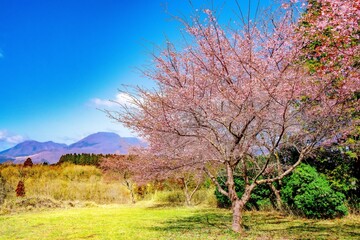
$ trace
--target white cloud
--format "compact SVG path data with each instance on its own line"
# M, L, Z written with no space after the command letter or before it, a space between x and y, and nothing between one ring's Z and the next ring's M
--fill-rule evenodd
M8 136L6 140L7 140L7 142L16 144L19 143L23 142L25 139L23 136L19 135L15 135L13 136Z
M112 107L116 105L115 103L109 100L106 100L98 98L95 98L91 99L91 102L97 107Z
M97 107L114 107L119 105L119 104L123 105L130 104L134 101L133 100L127 93L118 93L115 97L115 99L113 100L108 100L97 98L95 98L91 99L91 102Z
M126 104L133 103L133 100L130 95L129 95L125 93L120 93L116 95L116 97L115 101L118 103L122 104Z
M16 135L12 134L5 130L0 130L0 142L5 142L15 144L22 142L26 139L26 138L20 135Z
M27 139L23 136L15 134L10 133L6 130L0 130L0 151L7 148L11 147L26 140Z

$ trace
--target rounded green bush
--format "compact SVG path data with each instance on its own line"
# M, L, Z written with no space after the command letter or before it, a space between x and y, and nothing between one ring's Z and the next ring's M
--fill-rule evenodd
M315 168L305 164L301 164L294 172L291 176L287 177L284 181L285 185L281 190L281 195L284 202L292 209L300 213L309 218L331 218L344 216L349 212L344 204L345 197L342 193L336 192L331 188L329 183L326 178L318 174Z

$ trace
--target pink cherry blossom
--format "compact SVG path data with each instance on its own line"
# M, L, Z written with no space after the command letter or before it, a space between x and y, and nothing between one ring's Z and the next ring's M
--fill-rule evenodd
M326 41L315 50L315 54L321 54L324 50L330 54L324 60L323 69L311 74L307 66L306 50L313 37L327 27L324 21L328 21L334 28L334 38L341 46L349 41L348 34L352 33L356 26L358 1L340 1L318 0L323 4L321 10L326 15L318 17L306 16L300 21L309 19L321 27L303 27L293 20L292 8L279 10L281 17L267 19L263 22L249 24L239 29L230 29L219 24L211 11L205 11L207 17L203 22L196 17L192 23L184 23L192 44L178 51L172 43L159 55L153 55L155 67L144 71L145 75L157 83L157 89L150 90L137 87L128 93L134 99L133 106L125 106L117 112L109 112L109 116L117 120L141 135L149 144L147 151L150 163L155 167L163 164L172 166L180 161L182 166L195 171L204 170L222 194L228 196L232 203L233 219L232 227L234 231L241 231L243 209L253 190L258 184L271 184L281 179L288 174L317 148L330 139L352 128L354 123L351 115L354 109L359 109L359 100L351 100L354 92L359 91L358 69L350 67L358 51L358 47L335 48ZM294 148L298 153L298 158L293 165L280 164L279 153L283 148ZM239 198L235 190L234 174L241 175L245 182L245 192ZM220 169L226 171L227 181L227 190L221 187L216 177ZM346 23L336 15L341 13L345 17ZM334 76L342 76L341 81L334 81ZM343 2L349 9L341 8ZM155 159L163 159L161 164ZM339 67L331 66L341 63Z

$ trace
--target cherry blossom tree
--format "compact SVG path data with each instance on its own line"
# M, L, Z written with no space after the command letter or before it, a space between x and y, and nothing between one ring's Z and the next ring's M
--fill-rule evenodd
M310 0L306 8L306 12L300 20L299 31L307 46L304 52L307 58L319 63L316 70L328 74L338 75L340 77L345 77L350 80L353 78L359 78L359 56L360 52L359 47L360 39L359 30L360 0Z
M121 183L126 187L130 194L131 202L134 204L136 201L134 189L134 182L133 178L134 174L134 169L136 169L136 164L134 156L124 155L107 155L101 159L100 162L100 167L104 170L108 172L114 172L118 174L119 174Z
M348 101L357 101L360 96L358 89L360 82L359 67L360 69L360 30L359 26L360 20L360 0L311 0L306 7L306 13L301 17L298 32L305 44L303 51L303 57L307 60L310 67L319 74L326 75L332 79L333 95L337 94L341 95L343 91L353 91L354 95L349 95ZM355 107L353 111L353 119L359 118L359 113ZM357 132L348 132L348 138L351 138Z
M135 177L135 181L139 183L161 181L174 180L178 182L185 196L185 204L188 206L192 205L192 198L194 195L204 182L204 173L202 170L202 161L197 161L194 159L185 159L183 154L177 154L178 151L182 152L181 146L177 146L177 149L172 150L173 154L170 159L168 155L160 155L154 154L146 149L136 149L136 156L138 160L138 165L132 166L136 172ZM188 157L194 157L193 155Z
M137 148L132 150L133 154L127 155L110 155L102 159L100 166L105 170L115 171L121 174L121 180L130 192L132 202L135 203L134 183L139 186L158 181L174 180L179 183L184 193L186 205L191 205L192 197L200 187L204 180L204 175L200 165L195 162L191 164L191 166L183 161L183 159L177 158L166 159L154 155L146 149Z
M166 49L159 54L154 54L154 67L144 71L145 75L157 83L157 88L152 90L136 87L126 92L131 98L130 104L122 105L119 111L108 111L109 116L117 120L135 131L149 143L148 150L158 157L167 161L181 158L183 166L199 168L206 172L220 192L229 197L232 203L232 229L237 232L242 232L242 215L246 202L250 199L251 193L257 185L274 183L287 175L317 148L339 136L353 126L349 106L359 108L358 102L346 101L360 85L353 85L351 81L344 81L342 91L332 95L332 78L326 75L310 73L304 60L299 59L306 44L298 33L298 22L294 22L292 11L288 9L277 12L278 17L272 17L261 23L248 22L237 28L222 27L211 10L205 9L203 15L195 16L190 23L183 21L187 34L187 45L179 50L172 44L168 42ZM293 147L298 153L298 159L292 164L280 164L279 154L280 148ZM243 177L245 184L245 191L240 197L235 189L234 178L235 171ZM226 191L219 183L216 176L221 167L227 174Z

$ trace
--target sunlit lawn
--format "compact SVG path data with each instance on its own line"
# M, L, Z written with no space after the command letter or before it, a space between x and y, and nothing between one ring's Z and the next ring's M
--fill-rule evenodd
M92 239L239 239L239 236L231 232L228 227L231 219L230 211L212 208L158 207L109 205L95 208L64 209L0 216L0 239ZM245 217L245 222L247 229L244 239L360 239L360 217L352 215L343 219L327 220L308 220L292 217L285 217L275 212L246 212Z

